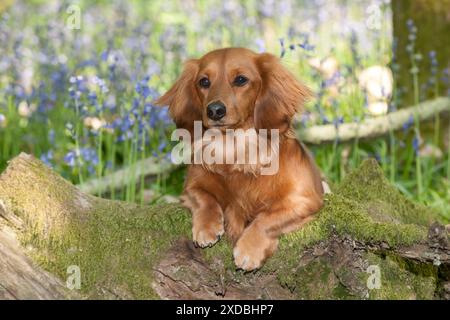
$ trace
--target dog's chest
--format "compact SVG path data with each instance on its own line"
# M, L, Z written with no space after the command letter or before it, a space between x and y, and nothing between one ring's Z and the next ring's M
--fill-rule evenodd
M275 134L269 139L266 133L261 132L257 133L255 129L251 128L246 131L242 130L236 130L235 132L223 134L219 131L217 136L213 139L212 138L195 141L193 145L194 163L201 164L203 168L210 172L223 176L229 176L238 173L250 176L271 175L275 174L278 170L279 156L279 139ZM213 130L211 132L218 132Z
M269 207L273 202L276 196L276 192L274 188L276 182L273 176L254 176L247 174L238 174L234 174L223 178L224 191L223 204L224 207L231 207L235 211L239 211L246 216L250 216Z

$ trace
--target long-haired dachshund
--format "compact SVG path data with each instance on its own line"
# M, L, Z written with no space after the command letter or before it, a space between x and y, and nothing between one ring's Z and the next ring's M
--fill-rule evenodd
M261 175L257 169L247 170L238 165L229 164L211 165L189 164L183 195L184 205L190 209L193 219L193 240L196 245L205 247L214 245L225 232L234 243L233 255L236 266L244 270L252 270L261 267L264 261L273 254L277 247L280 235L299 229L320 209L323 203L323 189L320 172L303 146L296 140L291 124L293 116L300 111L311 92L282 66L277 57L266 53L258 54L243 48L228 48L212 51L201 58L187 61L180 77L168 91L156 101L156 105L169 106L169 113L178 127L194 132L194 121L201 121L204 129L216 128L224 133L226 129L279 129L279 169L275 175Z

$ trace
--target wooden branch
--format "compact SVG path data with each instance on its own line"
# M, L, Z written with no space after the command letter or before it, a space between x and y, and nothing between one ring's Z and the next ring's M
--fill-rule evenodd
M383 116L370 118L357 123L346 123L339 125L337 129L334 124L315 126L308 128L298 130L298 136L304 143L315 144L334 142L337 138L340 141L346 141L358 138L373 138L387 134L391 130L393 131L401 129L404 124L413 116L417 113L419 121L424 121L429 119L435 115L446 111L450 111L450 98L444 97L425 102L415 106L393 112Z
M90 194L104 194L112 189L116 190L124 187L133 181L137 184L139 182L141 177L143 177L167 173L174 169L176 166L172 164L169 160L163 159L159 160L153 157L137 161L136 163L127 167L118 170L101 178L89 180L77 187L84 192Z
M360 200L350 200L344 191L331 195L318 219L300 231L281 239L279 249L260 271L246 274L234 269L231 244L224 239L211 249L202 250L194 247L190 241L191 225L189 213L177 204L145 206L97 198L83 193L32 156L22 154L10 162L5 172L0 175L0 298L13 299L69 299L74 297L112 299L153 298L176 299L262 299L368 298L437 298L448 297L448 293L437 295L437 285L450 282L447 271L450 266L448 236L444 226L432 224L427 234L427 228L385 216L400 198L391 203L381 197L363 207ZM371 183L387 183L373 162L366 162L360 174L363 185L359 193L379 187ZM388 277L383 279L383 291L370 291L366 284L366 268L372 263L379 263ZM64 288L67 267L74 264L80 267L82 280L80 292L71 292ZM391 255L414 262L427 270L427 278L419 276L378 255ZM424 222L425 208L405 202L405 207ZM8 235L10 229L21 241L20 245ZM388 189L389 197L395 196L393 189ZM415 286L408 286L409 281L414 281ZM384 204L380 207L374 207L380 202ZM398 241L407 241L402 246Z

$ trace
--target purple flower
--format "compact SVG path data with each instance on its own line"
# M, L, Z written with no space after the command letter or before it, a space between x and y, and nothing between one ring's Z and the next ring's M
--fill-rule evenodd
M135 86L135 90L139 95L145 99L151 94L151 90L147 83L148 81L148 79L144 79L144 80L138 82Z
M408 131L413 125L414 123L414 119L413 115L410 115L410 116L407 121L403 124L402 128L404 132Z
M279 41L281 48L281 52L280 56L282 59L285 55L286 51L284 44L284 39L282 38L280 38Z
M341 116L337 116L333 121L333 123L336 129L338 129L339 126L344 123L344 118Z
M52 150L48 150L47 152L42 154L40 157L41 161L49 167L52 168L53 166L51 162L52 159L53 161L53 152Z
M109 55L109 51L107 50L106 50L102 52L100 56L100 57L102 61L106 61L107 60Z
M64 161L68 166L72 167L75 167L76 161L76 155L75 151L70 151L65 155L64 160Z
M265 52L266 48L265 49L265 44L264 40L259 38L260 39L256 39L255 42L258 49L258 52L263 53L261 52Z
M80 154L83 160L84 160L88 163L89 163L93 165L97 165L99 162L97 152L95 149L87 147L85 147L80 149Z
M415 152L416 155L418 155L420 144L419 138L416 136L418 135L416 135L413 140L412 142L413 148Z
M54 129L50 129L48 133L48 138L50 143L53 144L55 143L55 131Z

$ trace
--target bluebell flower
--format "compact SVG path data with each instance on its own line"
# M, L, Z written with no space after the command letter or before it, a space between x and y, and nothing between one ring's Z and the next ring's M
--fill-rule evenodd
M280 38L279 41L281 48L281 52L280 56L282 59L285 55L286 51L284 44L284 39L282 38Z
M315 46L311 45L309 41L309 34L305 33L302 33L301 36L303 38L303 42L299 43L298 46L299 47L306 51L313 51L315 48Z
M377 152L374 154L374 158L378 161L377 162L381 163L382 162L382 158L380 154Z
M138 94L145 99L151 94L151 91L148 85L147 81L149 80L145 79L141 81L140 81L135 85L135 89Z
M408 19L407 22L407 27L410 34L414 34L417 33L417 28L413 20L412 19Z
M84 161L93 165L97 165L99 162L97 151L94 148L84 147L80 149L80 154L82 158Z
M130 117L130 115L126 115L125 117L121 119L121 122L119 128L122 133L129 131L131 129L135 122L134 118Z
M308 43L301 43L299 44L298 45L298 46L306 51L314 51L315 48L316 47Z
M56 137L55 131L54 129L50 129L48 133L48 139L51 144L54 144L55 142L55 135Z
M344 118L341 116L337 116L333 121L333 123L336 129L338 129L339 125L344 123Z
M145 116L149 115L152 111L154 107L151 103L145 103L144 106L143 111L143 115Z
M75 167L76 163L76 152L74 151L70 151L65 155L64 160L64 161L68 166L72 167Z
M53 166L51 161L53 160L53 151L51 150L49 150L45 153L41 154L40 159L41 161L49 167L52 168Z
M408 131L414 124L414 116L412 115L411 114L407 121L403 124L402 128L404 132Z
M418 155L420 145L420 141L418 137L417 138L417 134L414 138L412 143L414 151L415 151L416 155Z
M255 40L256 45L258 49L258 52L261 53L266 51L265 43L263 39L259 38Z
M106 50L102 52L100 56L100 59L103 61L107 61L109 55L109 51L107 50Z
M328 118L325 114L321 114L322 123L325 124L329 124L330 122Z
M309 120L310 122L311 113L309 112L305 112L301 114L301 119L300 121L303 127L307 127Z
M152 151L152 155L155 157L161 157L161 153L162 155L164 150L167 146L167 143L165 141L161 142L158 146L157 149Z
M410 18L407 20L407 25L408 29L411 29L414 25L414 21Z
M94 166L90 165L87 167L88 172L90 175L94 175L96 172Z
M98 100L97 94L94 92L89 92L87 97L88 97L89 100L92 105L93 103L93 105L97 103L97 98Z
M429 52L429 58L432 60L436 58L436 51L433 50Z

